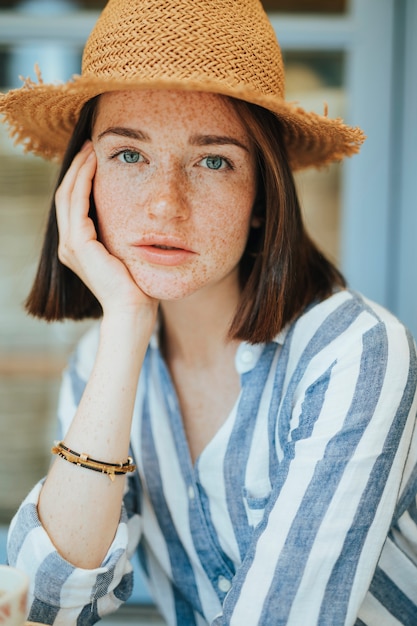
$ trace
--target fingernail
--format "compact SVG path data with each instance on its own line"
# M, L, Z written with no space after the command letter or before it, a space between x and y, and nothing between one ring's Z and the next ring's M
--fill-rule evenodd
M90 140L86 140L88 141L85 141L80 151L81 152L83 152L87 150L91 145L91 141Z

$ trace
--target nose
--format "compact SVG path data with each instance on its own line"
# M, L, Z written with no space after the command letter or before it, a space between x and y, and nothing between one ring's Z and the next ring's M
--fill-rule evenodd
M153 183L151 192L148 198L147 209L149 217L154 219L175 220L184 220L188 218L190 211L187 189L187 184L182 173L175 168L156 177Z

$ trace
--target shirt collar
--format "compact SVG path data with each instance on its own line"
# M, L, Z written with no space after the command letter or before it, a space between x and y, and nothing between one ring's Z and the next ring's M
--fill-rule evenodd
M257 363L264 349L265 343L251 344L247 342L242 342L238 347L235 358L235 365L237 372L241 375L253 369ZM282 345L288 332L288 326L283 329L272 339L272 343Z
M260 357L265 346L265 343L251 344L242 340L237 350L235 357L235 366L238 374L243 374L254 368ZM158 319L150 340L150 348L159 350L159 332L160 324ZM271 341L282 346L284 342L289 329L289 325L286 325Z

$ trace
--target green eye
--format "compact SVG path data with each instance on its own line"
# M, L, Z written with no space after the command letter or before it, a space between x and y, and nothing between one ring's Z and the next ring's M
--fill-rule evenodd
M124 151L119 155L121 160L122 160L126 163L137 163L140 159L140 153L133 151Z
M206 160L206 164L209 169L217 170L222 168L223 164L224 164L224 160L222 157L218 156L209 156L204 160Z

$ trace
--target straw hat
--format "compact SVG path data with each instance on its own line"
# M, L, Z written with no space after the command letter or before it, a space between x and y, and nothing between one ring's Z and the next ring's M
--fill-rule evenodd
M65 84L44 84L38 72L38 84L28 79L22 87L0 96L0 112L10 127L10 134L29 151L48 159L61 159L83 104L92 97L107 91L134 89L175 89L217 93L238 98L264 107L275 113L282 121L289 156L294 169L325 164L356 153L364 139L361 129L348 127L340 120L308 112L284 100L284 71L280 49L271 25L259 0L110 0L98 20L85 46L81 74Z

